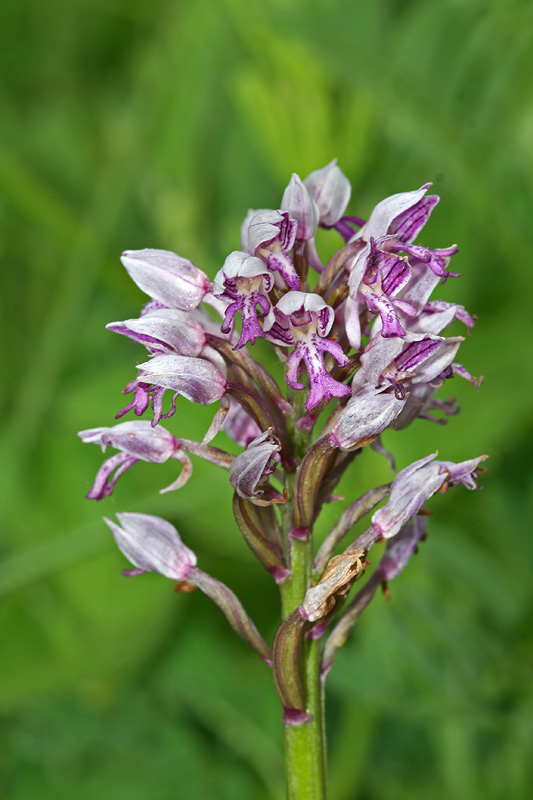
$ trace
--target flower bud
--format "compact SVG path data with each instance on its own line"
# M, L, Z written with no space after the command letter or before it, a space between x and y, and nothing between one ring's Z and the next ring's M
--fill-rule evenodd
M334 424L330 433L337 446L344 450L351 450L369 443L385 430L400 413L405 405L405 398L397 398L394 393L387 392L366 383L352 396Z
M349 202L351 194L351 186L348 179L337 165L337 159L333 159L326 167L312 172L305 178L304 183L311 197L317 205L320 213L320 224L329 227L335 225L343 215Z
M236 457L230 466L230 482L240 498L253 500L264 494L263 490L258 487L267 483L270 476L276 469L280 461L281 444L278 438L272 435L270 431L266 431L250 443L245 451Z
M186 311L193 309L202 301L205 295L210 289L211 285L207 275L190 261L170 251L154 249L146 249L138 251L124 251L121 260L130 276L143 292L166 306Z
M198 563L195 554L184 545L175 527L170 523L159 517L137 513L122 513L117 515L120 526L105 517L104 520L110 528L119 548L128 559L138 570L156 572L168 578L178 581L186 580L190 570Z
M301 241L307 241L311 239L315 236L317 229L320 215L318 206L312 198L307 188L297 174L293 173L290 181L284 192L282 200L281 207L284 211L287 211L291 218L297 222L296 238Z

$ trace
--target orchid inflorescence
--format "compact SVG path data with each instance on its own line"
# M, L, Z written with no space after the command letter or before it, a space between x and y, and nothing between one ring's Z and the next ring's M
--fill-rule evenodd
M427 194L430 184L385 198L365 220L345 214L352 190L348 180L334 161L302 180L294 173L283 195L280 210L250 210L241 228L241 249L230 253L213 281L190 261L171 252L151 249L124 252L121 260L132 279L150 298L137 318L108 324L108 328L146 346L149 355L124 391L133 398L117 415L117 419L132 411L138 418L150 412L153 418L123 421L113 426L81 431L81 440L119 451L104 462L87 497L99 500L111 494L119 477L139 460L160 464L174 458L182 464L179 477L161 492L181 488L192 474L191 455L200 457L228 471L236 522L248 545L281 588L284 619L270 648L231 589L197 568L195 554L183 544L175 527L159 517L137 513L118 514L119 524L106 519L120 548L134 567L127 575L153 571L176 581L183 591L197 586L217 604L235 630L271 665L287 725L305 725L314 713L300 669L303 648L310 642L321 645L320 672L325 677L339 648L377 589L400 574L426 532L425 502L437 492L460 483L473 490L481 457L459 463L437 460L433 453L402 469L391 482L350 503L315 553L311 530L323 504L335 500L335 487L354 459L367 445L385 454L394 470L393 458L379 439L386 428L404 429L418 417L440 423L457 411L454 402L435 399L436 390L456 374L479 386L479 382L455 358L463 337L442 334L457 319L470 331L476 320L460 305L429 298L439 284L458 274L447 271L457 246L433 249L414 243L440 198ZM160 422L174 416L180 394L193 403L219 404L202 442L171 434ZM268 341L285 367L285 388L251 354L258 338ZM365 570L369 549L383 539L387 547L367 583L349 602L345 597ZM319 226L342 238L342 247L323 265L315 239ZM368 528L341 552L337 549L356 522L373 512ZM210 443L222 431L243 450L236 456ZM164 394L172 393L169 410L164 411Z

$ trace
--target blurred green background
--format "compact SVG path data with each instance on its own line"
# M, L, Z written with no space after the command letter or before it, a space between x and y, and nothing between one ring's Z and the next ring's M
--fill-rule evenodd
M135 316L144 298L119 263L121 250L148 247L174 249L214 275L228 252L238 246L239 225L249 207L276 207L293 170L303 176L335 157L354 185L349 212L365 217L380 198L433 181L441 202L420 238L427 246L461 245L453 265L464 277L449 281L436 296L462 303L480 318L459 359L485 382L480 391L457 378L451 386L463 410L446 428L419 421L406 431L384 437L402 467L438 448L442 458L457 461L489 452L483 492L456 490L432 501L431 536L407 571L393 584L390 603L380 596L367 611L328 679L331 800L529 798L533 699L531 688L531 395L531 225L533 166L533 8L529 2L378 0L371 2L280 0L151 0L6 0L0 7L4 43L0 52L0 239L5 362L2 404L2 530L0 576L0 767L2 796L15 800L104 800L185 797L203 800L278 800L282 795L280 714L268 671L201 594L174 595L171 584L153 575L128 582L119 575L124 563L100 517L124 510L159 514L173 520L205 570L233 586L268 638L276 627L277 593L244 544L231 518L227 475L197 461L192 481L178 493L160 497L156 491L174 479L178 465L138 464L102 504L83 499L103 458L97 448L83 446L75 436L79 429L111 424L143 349L104 330L107 322ZM370 452L361 457L341 487L347 501L390 476L384 459ZM210 415L182 401L169 429L192 438L203 435ZM318 529L326 531L345 504L328 507Z

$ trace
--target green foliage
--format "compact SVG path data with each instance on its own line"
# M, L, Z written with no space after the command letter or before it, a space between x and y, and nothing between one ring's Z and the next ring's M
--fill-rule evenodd
M6 0L0 7L5 43L0 53L0 203L4 362L1 567L0 766L3 795L14 800L78 798L281 798L280 714L268 674L200 593L179 597L156 575L126 582L119 577L123 562L100 518L124 510L161 514L174 522L204 568L234 587L264 633L271 637L276 591L245 548L231 516L227 478L203 463L182 491L159 498L157 490L171 481L177 465L139 464L102 505L83 501L102 456L75 439L76 430L111 423L141 351L103 329L106 322L134 315L142 299L117 260L122 249L147 246L174 249L214 275L226 253L237 246L240 221L249 207L276 207L292 170L304 174L336 157L354 185L351 213L364 216L381 197L433 180L442 201L423 238L431 246L462 245L455 264L464 277L441 289L480 317L472 337L461 350L467 368L486 377L481 392L453 381L463 412L443 428L419 421L407 432L384 437L402 466L436 449L445 460L490 453L484 492L435 498L429 541L396 584L388 604L378 598L363 618L329 678L331 793L335 800L369 799L520 800L529 796L532 698L526 670L531 661L531 395L528 356L532 312L520 308L532 286L530 192L533 177L532 6L525 2L378 0L372 3L221 0L46 2ZM385 463L372 453L363 456L341 488L348 501L388 475ZM201 437L210 417L182 401L171 430ZM331 526L343 504L327 507L319 530Z

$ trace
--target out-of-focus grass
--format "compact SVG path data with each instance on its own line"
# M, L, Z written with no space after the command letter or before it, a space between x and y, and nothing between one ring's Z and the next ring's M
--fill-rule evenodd
M531 185L533 180L532 9L529 3L378 1L371 3L220 0L133 2L7 0L0 7L4 44L0 52L0 240L4 336L1 608L0 759L4 796L17 800L53 798L280 798L281 792L280 718L269 677L203 596L177 596L156 576L129 582L119 578L123 563L100 519L123 509L155 513L172 519L205 568L234 586L266 635L273 634L276 593L242 543L231 518L227 478L203 463L180 493L158 497L157 490L171 481L176 466L137 465L102 505L82 500L102 457L76 440L76 430L111 423L140 351L104 330L105 322L134 315L143 300L117 261L122 249L150 246L177 250L214 275L226 253L237 246L240 221L249 207L275 207L293 170L303 175L336 156L353 183L352 212L364 217L379 198L432 180L442 199L422 238L430 246L462 245L455 264L464 277L442 287L441 297L464 303L480 319L460 355L469 369L486 377L481 392L453 381L463 412L443 428L419 422L406 432L385 437L401 466L438 448L443 458L459 460L484 452L491 454L482 494L456 490L435 503L430 538L406 573L394 584L390 603L376 599L328 679L332 798L520 799L528 797L532 699L527 675L531 660L531 384L528 354L531 335ZM388 477L385 463L369 453L342 487L347 498ZM169 428L192 438L202 435L209 417L183 403ZM340 511L333 505L318 526L324 531Z

